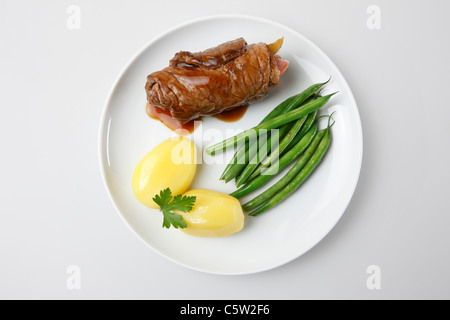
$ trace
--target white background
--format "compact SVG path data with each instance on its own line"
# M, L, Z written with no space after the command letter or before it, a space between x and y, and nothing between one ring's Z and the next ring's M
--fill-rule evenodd
M449 218L448 208L450 171L449 167L450 110L447 95L450 82L450 44L448 38L450 5L448 1L373 1L353 0L289 1L285 0L171 1L22 1L0 2L0 79L1 97L0 138L1 154L0 181L0 298L7 299L450 299ZM353 92L360 112L364 137L364 154L360 179L352 201L339 223L317 246L293 262L272 270L251 275L225 276L206 274L179 266L152 251L129 230L111 204L101 178L98 157L98 132L103 106L115 79L131 57L155 37L178 24L209 15L224 13L249 14L282 23L309 38L331 58L342 72ZM66 287L67 267L78 265L81 271L81 290L71 290ZM381 290L369 290L366 284L370 264L381 268ZM377 4L381 10L381 30L369 30L367 7ZM67 27L69 5L77 5L81 11L81 29L71 30Z

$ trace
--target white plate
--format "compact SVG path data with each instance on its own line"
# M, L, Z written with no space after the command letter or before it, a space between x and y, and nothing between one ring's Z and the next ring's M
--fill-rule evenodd
M205 272L219 274L248 274L268 270L296 259L317 244L333 227L344 212L352 196L358 180L362 158L362 131L358 110L351 92L343 76L334 64L317 46L300 34L280 24L259 18L239 15L222 15L204 18L179 26L156 38L134 57L119 76L105 105L99 133L100 165L106 188L115 207L130 229L150 247L167 258L186 267ZM279 86L271 89L268 98L250 106L243 118L237 122L228 123L212 118L206 118L201 126L190 137L201 151L205 146L235 134L235 130L242 130L254 126L274 107L284 99L303 90L311 84L325 81L332 76L327 92L339 91L324 108L325 113L336 111L334 118L336 122L332 128L333 140L327 155L311 177L289 198L277 206L257 217L246 217L244 229L240 232L223 238L200 238L187 235L180 230L162 228L162 216L159 211L146 208L137 201L132 193L131 178L135 167L139 160L156 145L175 134L159 122L149 118L145 113L146 97L144 87L147 75L165 67L176 52L182 50L199 51L239 37L244 37L249 43L274 41L283 36L284 44L279 54L290 62L290 66L281 79ZM235 190L233 182L226 184L218 179L233 151L213 157L204 157L191 188L208 188L227 193ZM248 200L254 194L246 197L243 201Z

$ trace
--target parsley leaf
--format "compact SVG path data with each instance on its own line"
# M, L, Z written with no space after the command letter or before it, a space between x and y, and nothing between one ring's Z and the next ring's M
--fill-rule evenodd
M183 219L182 215L172 212L175 210L183 212L187 212L191 211L195 202L196 198L195 196L187 196L177 195L172 198L172 193L169 187L165 189L160 191L160 194L154 196L153 201L158 204L164 216L163 227L170 228L171 224L175 228L186 228L187 226L186 222Z

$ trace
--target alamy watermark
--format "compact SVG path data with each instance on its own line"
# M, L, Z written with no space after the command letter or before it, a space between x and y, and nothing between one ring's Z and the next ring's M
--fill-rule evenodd
M367 267L366 272L369 276L366 281L366 285L369 290L380 290L381 288L381 268L377 265L371 265Z
M81 268L77 265L71 265L67 267L66 272L68 276L66 280L66 285L67 289L72 290L80 290L81 288Z
M265 130L248 130L244 141L237 143L234 149L219 151L212 155L207 154L206 149L202 146L222 141L230 137L234 137L243 131L239 129L228 129L223 132L217 129L211 128L204 130L201 125L189 138L196 145L198 150L202 150L202 154L197 154L196 163L217 164L233 163L236 164L253 164L257 165L264 161L264 170L260 170L262 175L272 175L278 171L279 165L279 155L280 157L279 147L282 140L279 129ZM188 164L193 162L194 156L188 144L179 144L172 150L171 159L174 164ZM228 158L229 152L236 152L234 158L230 161ZM176 135L170 139L182 139L184 138Z
M69 5L66 10L66 12L68 15L66 22L66 25L67 29L72 30L77 30L81 28L81 9L79 6L75 5Z
M369 16L368 17L366 23L368 29L371 30L377 30L381 29L381 8L377 5L370 5L367 9L366 11Z

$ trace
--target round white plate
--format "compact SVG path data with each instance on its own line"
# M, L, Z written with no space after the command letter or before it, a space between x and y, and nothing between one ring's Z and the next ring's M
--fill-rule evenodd
M255 17L236 15L223 15L204 18L179 26L154 39L130 61L118 78L105 105L99 133L100 163L105 185L112 201L120 215L133 232L150 247L167 258L186 267L205 272L219 274L248 274L268 270L296 259L314 246L332 229L346 209L356 187L362 160L362 130L356 103L344 78L332 61L313 43L297 32L277 23ZM290 66L281 79L279 86L270 89L269 97L250 106L242 119L233 123L226 123L214 118L205 118L202 125L190 137L203 153L207 145L221 140L256 125L269 111L286 98L302 91L311 84L325 81L332 76L325 93L338 92L323 109L322 113L336 112L334 116L335 123L332 129L332 143L326 156L314 173L292 196L277 206L257 217L245 216L245 225L242 231L223 238L202 238L189 236L179 230L162 228L162 214L157 210L149 209L137 201L132 192L131 179L135 167L142 157L155 146L175 134L158 121L149 118L145 113L146 97L144 88L147 75L165 67L176 52L183 50L196 52L239 37L244 37L248 43L263 42L270 43L284 36L284 43L279 53L281 57L290 61ZM218 179L233 153L229 152L211 157L204 155L191 188L206 188L228 193L235 191L234 182L226 184ZM272 184L277 178L262 189L242 199L243 203Z

